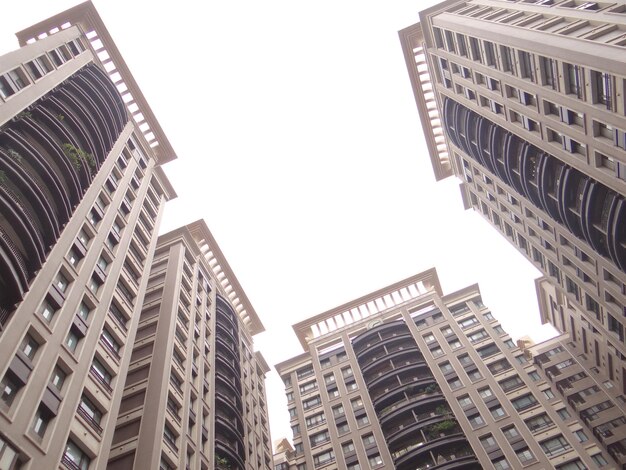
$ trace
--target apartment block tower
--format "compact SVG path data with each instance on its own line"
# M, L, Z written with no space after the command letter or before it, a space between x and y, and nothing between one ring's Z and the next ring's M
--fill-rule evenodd
M160 166L177 157L92 3L86 2L16 34L21 48L0 57L0 468L9 470L42 468L89 469L122 468L177 468L204 469L223 464L234 470L271 468L263 378L268 369L261 355L252 351L252 335L264 329L205 224L199 221L161 238L157 265L153 261L165 201L177 196ZM140 420L147 424L135 429Z
M543 343L526 348L528 355L538 367L538 371L567 402L573 411L572 419L580 421L595 435L609 454L622 468L626 467L626 398L621 387L615 385L616 368L623 367L623 364L603 364L597 347L592 348L588 345L599 340L588 336L593 332L588 324L581 329L583 337L579 342L572 337L576 332L565 334ZM568 302L549 281L544 278L536 281L541 316L544 323L550 322L557 325L564 322L569 322L572 317L577 324L586 322L584 316L575 306Z
M583 330L596 338L584 347L594 349L602 366L623 364L626 359L626 162L626 4L623 0L603 2L572 0L530 0L508 1L490 0L448 1L421 12L419 23L400 31L400 37L436 179L455 175L462 180L460 186L464 207L476 209L551 281L561 296L578 309L584 322L556 322L555 327L570 334L573 341L583 341ZM625 370L618 366L614 382L626 393Z
M305 352L276 366L285 384L294 441L294 450L284 447L276 470L330 469L351 470L376 468L405 470L418 468L493 469L585 469L618 467L596 436L585 427L585 423L572 419L571 406L555 393L550 382L541 379L537 367L509 336L483 304L477 285L443 296L436 271L429 270L294 325ZM539 422L551 423L542 427Z
M123 378L130 359L132 342L148 280L142 274L151 264L165 201L176 196L160 166L176 157L91 3L86 3L17 34L21 48L0 57L0 281L1 332L0 341L0 460L2 468L56 468L60 461L65 468L104 468L122 394Z
M107 468L111 470L196 468L201 469L217 468L218 463L231 470L272 469L272 464L264 382L264 378L269 369L260 353L253 351L252 335L263 331L263 326L249 301L204 222L199 221L159 237L137 330Z

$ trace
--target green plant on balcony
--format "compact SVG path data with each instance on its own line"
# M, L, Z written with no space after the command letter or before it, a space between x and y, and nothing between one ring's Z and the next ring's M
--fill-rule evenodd
M227 458L219 456L216 456L216 468L219 469L229 469L231 468L229 460Z
M439 415L448 415L450 414L450 410L447 406L443 405L440 405L435 408L435 413Z
M75 169L80 169L83 163L83 161L87 163L90 168L94 168L96 164L95 159L93 155L69 143L64 143L62 147L64 154L68 157Z
M3 184L8 181L8 177L7 177L5 172L2 170L0 170L0 184Z
M8 148L6 151L7 154L14 160L18 163L21 163L22 161L22 157L18 152L11 148Z
M439 392L440 390L439 386L436 384L430 384L424 388L424 392L428 394Z
M16 115L15 118L16 121L21 120L25 118L30 118L32 117L32 113L26 110L24 110Z
M63 121L65 118L66 117L62 114L59 114L58 113L57 118L59 121Z

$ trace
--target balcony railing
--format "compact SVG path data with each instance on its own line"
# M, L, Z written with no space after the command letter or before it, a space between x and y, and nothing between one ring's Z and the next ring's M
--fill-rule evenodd
M100 341L101 343L104 347L113 357L119 361L121 357L120 356L119 352L112 346L104 336L100 336Z
M93 377L96 382L102 386L102 388L106 390L107 392L112 393L112 388L109 382L106 381L104 377L103 378L97 370L97 369L92 366L91 365L90 372L91 376Z
M83 406L82 402L77 409L77 413L87 422L89 426L93 429L101 436L103 430L99 423L95 420Z

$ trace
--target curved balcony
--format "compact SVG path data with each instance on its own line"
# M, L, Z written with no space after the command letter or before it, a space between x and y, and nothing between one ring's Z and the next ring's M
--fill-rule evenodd
M389 337L385 339L373 346L369 347L359 355L358 360L362 371L365 371L370 364L398 350L412 348L419 352L414 341L409 333Z
M225 392L216 390L215 399L216 397L216 407L219 401L218 409L228 409L236 418L239 422L240 420L243 425L243 419L241 411L238 409L234 399L232 401L230 398Z
M376 389L388 379L391 377L402 376L411 372L415 372L419 369L426 369L428 372L427 376L430 376L430 370L424 359L387 370L378 375L372 380L368 382L368 379L364 377L367 385L368 389L372 395L375 395ZM419 374L415 374L415 378L420 379Z
M514 134L504 129L446 96L443 106L445 119L444 126L451 141L466 152L470 157L501 177L508 184L538 207L552 216L556 222L565 226L576 236L584 240L599 254L612 260L622 271L626 272L626 262L624 254L626 237L623 233L623 212L624 197L599 182L592 179L553 156L548 154ZM493 166L493 155L498 159L501 154L504 159L504 176L499 165ZM498 133L487 128L501 129L504 138L494 136ZM488 146L482 144L488 135L492 135ZM473 142L478 137L479 145ZM499 148L503 141L503 149Z
M215 440L215 454L225 460L230 470L244 470L245 466L243 456L244 454L243 449L239 454L238 449L233 449L232 444L234 444L223 436L216 433Z
M237 339L235 335L235 333L232 328L232 324L229 323L231 322L225 322L225 320L222 324L222 322L216 322L216 332L219 334L216 336L225 335L228 337L233 341L237 341Z
M436 394L440 394L440 390L433 376L417 382L413 382L402 385L381 395L380 399L375 401L375 408L377 416L382 419L389 413L409 402L414 402Z
M424 358L420 353L416 346L409 348L399 348L379 357L375 360L371 361L360 369L366 382L380 376L390 369L394 369L403 365L407 365L424 360Z
M383 410L385 412L384 416L377 414L380 423L383 428L388 429L399 424L398 421L406 420L409 414L411 418L409 422L420 427L433 419L436 421L442 419L445 413L437 408L447 404L444 396L440 393L436 393L430 395L417 397L412 400L408 400L398 404L395 409ZM392 436L386 436L389 440Z
M4 126L0 132L0 169L6 176L0 184L0 211L3 215L0 248L0 291L10 291L0 294L0 308L11 310L28 289L28 283L44 262L50 248L54 244L90 185L97 171L104 162L128 120L127 111L121 96L104 71L94 64L85 66ZM92 156L66 155L63 147L68 144Z
M383 335L384 338L401 335L406 336L411 334L402 320L398 321L390 322L378 325L366 331L354 339L353 338L352 345L358 359L361 353L366 352L370 347L378 344L381 340L381 333L388 333Z
M396 346L376 348L375 353L376 355L372 357L366 356L369 359L365 362L359 361L360 368L364 376L368 375L376 372L376 367L387 363L390 361L397 360L406 355L417 357L424 359L413 340L407 341L405 341Z
M473 461L477 461L462 432L457 429L456 432L445 436L430 440L426 440L420 436L414 437L404 443L396 450L390 449L395 465L396 469L402 469L413 470L424 465L431 465L425 468L432 468L432 462L443 464L455 461L459 456L466 457L473 457Z
M228 357L232 357L238 360L239 356L239 351L238 347L234 341L226 336L216 335L216 350L227 355Z

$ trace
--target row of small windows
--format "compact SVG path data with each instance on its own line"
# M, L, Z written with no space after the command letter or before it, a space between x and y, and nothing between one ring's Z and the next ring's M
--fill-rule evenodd
M45 53L32 60L0 76L0 97L6 99L54 70L54 66L59 67L86 49L78 38Z
M603 107L614 112L618 109L617 93L619 79L622 83L620 89L623 88L623 80L608 73L596 70L588 70L583 67L507 46L449 31L433 27L434 38L437 47L493 68L547 87ZM450 80L446 78L447 62L440 62L446 86L451 86ZM591 87L591 96L585 96L587 81ZM464 78L471 78L464 66L461 70ZM619 108L624 112L624 104L620 103Z

